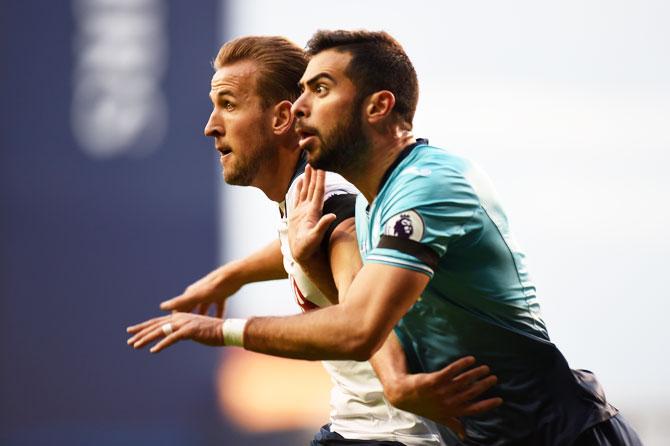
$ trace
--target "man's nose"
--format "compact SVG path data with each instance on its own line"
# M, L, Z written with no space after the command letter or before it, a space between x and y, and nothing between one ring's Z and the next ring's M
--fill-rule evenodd
M213 111L210 116L208 120L204 129L205 136L211 137L220 136L225 133L224 129L223 124L220 120L216 119L216 115L214 111Z
M291 110L295 117L299 118L308 116L307 100L306 99L305 94L302 94L293 104Z

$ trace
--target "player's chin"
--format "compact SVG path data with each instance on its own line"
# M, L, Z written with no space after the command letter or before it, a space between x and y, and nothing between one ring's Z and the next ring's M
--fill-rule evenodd
M314 166L320 162L321 156L320 157L321 152L317 144L309 144L304 147L305 152L307 156L307 162L314 167Z
M308 153L311 153L318 149L319 143L319 136L312 134L307 135L301 135L298 143L299 147Z
M314 169L323 170L325 170L321 162L320 158L316 158L314 157L310 158L308 157L307 161L310 166Z

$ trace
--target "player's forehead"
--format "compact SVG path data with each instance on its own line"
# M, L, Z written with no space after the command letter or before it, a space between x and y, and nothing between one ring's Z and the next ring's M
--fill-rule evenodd
M223 91L242 94L254 93L256 88L256 83L258 68L255 62L248 60L244 60L225 65L216 70L211 79L211 95Z
M345 73L352 58L351 53L347 52L339 51L335 49L329 49L312 56L300 81L304 85L322 76L328 77L338 81L348 78Z

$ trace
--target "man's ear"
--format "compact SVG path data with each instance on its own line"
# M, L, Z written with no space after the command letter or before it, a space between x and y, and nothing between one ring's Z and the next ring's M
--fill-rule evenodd
M279 135L285 134L287 131L291 130L293 122L293 115L291 112L292 103L288 100L284 100L275 105L273 111L272 129L274 134Z
M393 93L387 90L381 90L372 94L366 99L365 112L365 119L371 124L375 124L380 122L390 115L394 108L395 104L395 97Z

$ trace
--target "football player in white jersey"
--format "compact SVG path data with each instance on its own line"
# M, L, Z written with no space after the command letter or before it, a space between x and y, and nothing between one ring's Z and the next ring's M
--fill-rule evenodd
M307 62L302 50L282 37L244 37L226 43L217 55L210 93L214 108L205 129L206 135L214 138L216 149L220 152L224 178L228 184L258 187L272 200L278 203L281 215L279 239L245 258L222 266L188 287L182 295L161 304L162 310L193 311L205 314L211 305L216 305L216 315L221 318L226 299L247 283L288 277L299 305L305 311L336 304L361 266L354 230L354 203L357 190L337 174L326 173L323 212L333 214L320 224L329 226L322 248L315 254L308 271L303 271L293 259L288 240L289 224L295 196L308 194L307 188L302 188L306 160L298 145L298 137L293 128L292 103L300 94L298 83ZM435 373L411 375L406 374L401 347L391 336L382 352L371 360L384 380L383 388L369 361L324 361L324 366L335 384L331 397L331 420L314 439L314 445L338 444L339 440L360 440L361 444L389 444L426 445L451 443L454 438L442 438L431 421L394 407L389 402L429 417L460 431L456 416L479 414L500 404L500 398L474 401L497 381L486 366L473 367L475 360L471 357L464 358ZM174 314L131 327L129 343L137 348L174 330L173 338L186 334L190 325L178 323L183 314ZM217 336L224 336L219 324Z

